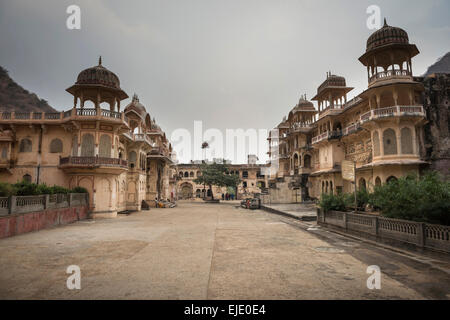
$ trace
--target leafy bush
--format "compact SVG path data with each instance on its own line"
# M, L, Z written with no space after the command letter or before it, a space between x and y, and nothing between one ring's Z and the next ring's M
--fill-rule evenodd
M340 193L336 195L327 193L323 193L320 198L319 205L325 212L327 212L331 210L341 211L345 211L347 207L351 206L352 200L353 199L351 194L346 194Z
M45 184L38 184L36 188L36 194L53 194L53 191L51 187L49 187Z
M0 182L0 197L8 197L16 194L16 190L14 186L11 184L3 182Z
M74 187L71 191L71 193L88 193L87 189L83 187L77 186L78 187Z
M66 194L70 193L70 190L66 188L60 186L54 185L55 186L51 187L51 194Z
M363 209L364 209L369 202L370 196L369 192L365 189L362 189L357 191L357 207ZM353 202L354 204L354 199Z
M376 186L373 193L369 197L369 202L374 208L379 209L384 216L394 218L450 225L450 182L442 180L440 176L435 172L430 172L419 178L413 174L388 183L381 186Z
M4 183L0 183L0 196L9 196L13 195L20 196L39 195L48 194L66 194L72 191L68 189L60 186L53 185L55 186L50 187L45 184L39 184L31 183L26 181L22 181L14 184ZM84 187L80 189L85 190Z
M14 195L21 196L35 195L39 194L38 191L38 185L33 183L28 182L24 180L25 181L17 182L17 183L12 186L14 186L16 190L16 194Z

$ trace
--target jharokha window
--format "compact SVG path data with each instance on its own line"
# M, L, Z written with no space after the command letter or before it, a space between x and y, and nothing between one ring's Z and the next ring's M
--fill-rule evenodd
M63 150L63 145L61 140L57 138L55 139L53 139L50 144L50 153L61 153Z
M32 143L30 139L25 138L20 141L19 150L19 152L32 152Z
M383 139L384 155L393 155L397 154L397 147L396 134L394 130L392 129L386 129L383 134Z

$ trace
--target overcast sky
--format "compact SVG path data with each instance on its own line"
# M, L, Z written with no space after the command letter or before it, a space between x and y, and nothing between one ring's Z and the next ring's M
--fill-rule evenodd
M0 0L0 65L9 70L11 76L25 88L48 100L50 105L59 110L72 108L73 98L64 90L74 83L79 71L97 64L99 54L103 56L103 65L119 76L122 88L131 96L136 92L152 117L156 119L168 136L177 128L193 129L194 120L202 120L204 128L232 129L239 128L269 129L278 124L305 92L310 99L330 69L335 74L346 76L348 86L355 87L349 97L357 95L367 87L366 68L356 59L364 53L367 38L373 31L366 27L368 5L377 4L390 25L401 27L407 31L411 42L417 45L421 53L413 61L413 70L416 75L424 73L429 65L450 50L450 0L347 1L289 0L174 0L142 1L98 0L94 1ZM81 30L67 30L66 25L66 9L71 3L81 7ZM260 161L265 162L267 150L259 150ZM246 155L241 155L240 161L246 161ZM124 107L130 100L121 102Z

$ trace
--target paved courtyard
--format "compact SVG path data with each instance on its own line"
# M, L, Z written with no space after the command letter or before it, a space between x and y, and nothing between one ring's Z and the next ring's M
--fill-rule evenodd
M180 202L176 209L154 209L109 220L82 221L70 225L0 240L0 299L234 299L448 299L450 291L449 262L432 257L425 257L393 251L312 227L314 223L307 223L258 210L254 211L237 208L235 204L212 204ZM66 286L66 267L77 264L81 269L81 290L68 290ZM366 269L369 265L379 265L382 273L380 290L369 290L366 285L367 278Z

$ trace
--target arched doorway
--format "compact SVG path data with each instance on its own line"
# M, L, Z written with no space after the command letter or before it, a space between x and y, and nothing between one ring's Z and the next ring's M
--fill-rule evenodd
M193 194L193 186L191 184L187 183L186 183L181 186L181 195L182 199L188 199L192 198Z

